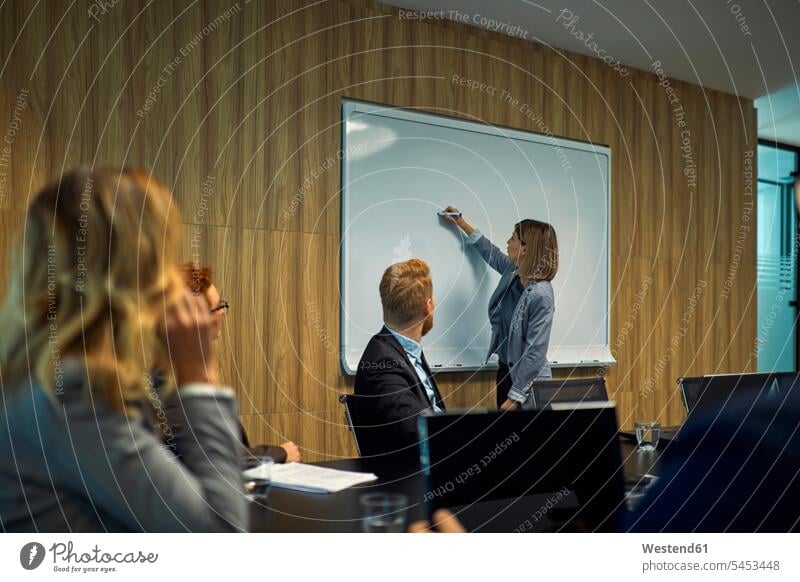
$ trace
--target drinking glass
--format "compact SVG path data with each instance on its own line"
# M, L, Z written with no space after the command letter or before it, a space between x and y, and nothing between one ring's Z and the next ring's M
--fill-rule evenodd
M644 451L651 451L655 449L659 441L660 435L660 423L655 421L637 421L635 424L636 437L639 450Z
M389 493L371 493L360 496L359 500L363 510L363 518L362 525L363 531L370 533L397 533L405 531L408 502L408 498L405 494Z
M270 486L274 461L272 457L266 456L261 457L250 457L245 462L245 483L246 489L252 499L266 499Z

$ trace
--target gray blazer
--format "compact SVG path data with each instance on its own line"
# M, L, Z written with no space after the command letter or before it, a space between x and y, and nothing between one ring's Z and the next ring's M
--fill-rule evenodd
M4 531L141 531L160 532L183 531L245 531L249 528L248 503L244 493L239 454L235 397L232 390L201 384L183 386L164 401L158 418L171 425L187 427L173 435L180 460L170 452L143 416L128 416L100 405L66 397L55 406L38 385L28 385L0 402L0 416L4 428L0 432L0 528Z
M510 372L513 384L509 391L509 398L529 407L532 403L531 394L528 382L538 380L550 380L552 376L550 362L546 359L555 308L553 288L549 281L531 281L520 298L512 320L508 341L508 351Z
M497 351L500 340L508 335L508 330L501 330L501 322L500 305L504 296L515 277L516 264L512 261L497 247L488 240L479 230L475 230L471 235L466 238L465 242L474 248L489 266L501 275L500 281L490 298L488 310L492 333L488 352L485 359L487 360Z

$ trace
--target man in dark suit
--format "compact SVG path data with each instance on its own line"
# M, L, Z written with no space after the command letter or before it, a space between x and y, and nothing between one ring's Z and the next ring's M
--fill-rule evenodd
M425 410L444 412L445 406L420 344L422 337L432 328L434 304L430 271L427 264L419 258L391 265L384 273L379 286L385 325L369 342L359 363L355 383L355 394L358 400L362 419L368 419L368 425L362 425L359 431L359 443L362 455L410 459L418 459L417 417Z

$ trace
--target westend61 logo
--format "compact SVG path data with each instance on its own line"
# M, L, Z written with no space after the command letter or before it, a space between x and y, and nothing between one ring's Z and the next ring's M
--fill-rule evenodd
M116 564L148 564L155 563L160 555L156 553L145 553L140 550L133 552L106 552L96 545L88 551L80 552L74 551L73 541L65 543L54 543L47 551L41 543L33 542L25 544L20 551L20 563L25 570L33 570L40 566L49 552L52 557L53 571L57 572L86 573L94 572L107 573L117 571Z

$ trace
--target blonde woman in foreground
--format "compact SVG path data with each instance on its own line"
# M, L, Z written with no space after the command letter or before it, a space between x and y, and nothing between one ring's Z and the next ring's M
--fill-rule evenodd
M248 529L248 510L240 471L235 398L231 389L218 386L217 364L212 349L213 323L206 299L188 292L176 261L176 242L180 239L181 222L168 190L146 173L134 170L78 170L68 173L39 192L30 205L14 254L1 316L3 331L0 342L0 526L5 531L239 531ZM167 362L171 387L157 395L148 389L148 369L153 361ZM161 444L164 435L173 438L179 460ZM170 436L173 423L192 428Z

